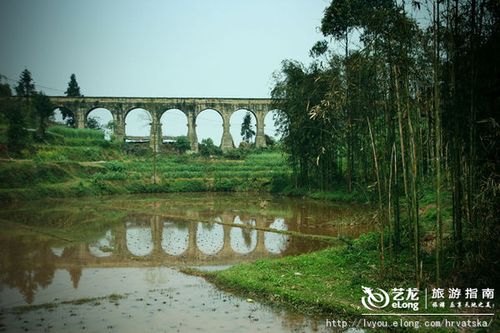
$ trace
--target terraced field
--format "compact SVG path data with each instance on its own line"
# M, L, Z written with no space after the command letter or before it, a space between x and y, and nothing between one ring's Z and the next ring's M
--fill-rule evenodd
M127 146L104 140L102 132L86 129L78 130L55 126L50 129L50 136L47 142L36 144L20 158L3 158L0 162L0 198L11 200L50 196L55 197L63 197L128 193L147 193L203 191L272 191L288 177L290 172L283 154L273 150L250 150L245 152L240 159L233 159L235 155L227 156L202 157L196 154L179 154L171 152L160 153L154 158L148 149L147 143L139 149L139 153L131 153Z

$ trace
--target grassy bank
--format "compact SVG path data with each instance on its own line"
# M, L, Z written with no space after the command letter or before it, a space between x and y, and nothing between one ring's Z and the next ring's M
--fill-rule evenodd
M361 286L373 286L390 288L396 285L403 287L412 285L411 272L400 268L394 269L392 260L386 260L386 271L381 275L377 246L378 234L372 233L363 236L353 242L351 246L339 246L316 252L293 257L288 257L280 259L266 259L247 264L241 264L222 271L200 273L207 279L223 289L235 291L268 303L283 305L305 313L326 315L341 314L346 318L358 317L362 312L360 300L363 294ZM404 258L405 254L400 254L400 260Z
M254 299L267 304L286 308L301 313L332 319L353 321L362 318L370 320L375 318L363 316L362 313L374 313L363 307L361 300L364 295L361 287L380 288L388 291L394 288L415 288L411 251L400 252L397 257L386 256L384 270L380 268L379 244L379 233L369 233L352 242L351 246L336 246L320 251L297 256L278 259L264 259L252 263L240 264L225 270L213 272L203 272L186 269L186 273L202 276L221 289L241 295L250 301ZM418 332L456 332L460 330L453 328L424 327L424 320L440 321L444 319L451 320L467 320L467 317L438 316L440 312L457 312L457 309L447 309L425 308L423 292L421 290L418 313L433 313L435 316L402 317L407 320L420 321ZM497 332L500 327L499 319L491 318L479 318L484 323L493 320L490 327L480 331L487 332ZM415 328L388 328L369 329L370 332L385 332L389 331L408 332L415 331ZM400 316L378 315L375 320L388 322L399 321ZM408 310L386 309L382 312L413 312ZM432 284L425 283L419 289L436 287ZM423 269L431 269L425 265ZM462 298L462 302L468 301Z

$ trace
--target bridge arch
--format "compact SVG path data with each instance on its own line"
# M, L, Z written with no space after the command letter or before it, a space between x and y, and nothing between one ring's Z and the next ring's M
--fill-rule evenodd
M176 256L180 255L184 253L188 250L189 244L189 231L188 224L182 222L165 221L163 224L161 246L163 250L166 254Z
M264 131L265 135L275 140L275 141L279 141L282 137L282 133L278 131L280 126L277 123L278 120L283 119L281 120L288 119L286 113L278 109L273 109L266 112L264 119Z
M63 255L65 248L66 247L51 247L50 249L54 256L59 257L61 257Z
M289 235L285 234L278 233L272 232L264 232L264 244L266 249L271 253L275 254L279 254L285 251L287 247L287 244L289 239ZM288 230L288 226L283 218L276 218L269 226L270 229L274 229L284 231Z
M126 225L126 246L128 250L132 255L141 257L146 256L152 253L154 247L153 242L153 236L151 227L147 223L127 222Z
M100 107L96 107L86 111L84 119L85 123L85 127L90 127L95 125L105 133L105 138L109 139L113 133L112 129L109 128L110 123L114 120L112 113L109 109ZM94 121L90 120L94 118Z
M257 230L255 229L232 227L230 233L230 244L233 251L240 254L246 254L250 253L255 250L257 243ZM244 221L241 220L240 216L235 216L233 223L236 224L245 225L255 227L256 221L252 219Z
M111 230L107 230L109 231L106 231L105 235L95 242L91 244L88 245L88 249L91 254L96 257L108 257L112 255L112 251L114 250L114 235L113 235Z
M56 123L65 125L71 127L75 127L76 120L76 116L74 112L68 108L64 106L60 105L56 105L53 109L51 120L55 122Z
M208 223L198 222L196 230L196 244L199 250L203 253L209 255L214 255L218 253L223 249L224 245L224 230L222 225L218 223Z
M187 116L185 112L179 109L175 108L171 108L162 112L160 116L160 120L163 137L168 137L167 141L174 137L184 136L188 136L188 120ZM163 138L162 142L165 141Z
M219 146L222 144L223 132L224 121L224 117L222 112L216 109L206 108L199 112L196 116L195 120L196 124L196 132L198 140L200 143L205 139L210 138L214 143L214 145Z
M153 120L153 115L147 110L143 108L139 107L134 107L125 112L124 120L125 124L125 137L137 137L150 138L151 129L151 125Z
M254 134L249 143L254 144L256 140L256 135L257 131L258 121L256 114L252 110L246 109L241 108L231 113L230 120L230 132L236 148L244 141L241 134L241 129L243 121L247 114L250 114L251 120L251 124L250 128L253 130Z

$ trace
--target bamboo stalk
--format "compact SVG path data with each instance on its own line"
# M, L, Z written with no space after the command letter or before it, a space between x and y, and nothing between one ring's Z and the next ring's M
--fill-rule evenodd
M367 116L367 121L368 125L372 148L373 152L374 163L376 172L377 184L379 203L379 214L383 215L382 193L381 188L380 175L377 156L376 151L374 139L369 118ZM382 274L385 270L384 265L384 221L383 216L380 216L381 223L380 244L380 260Z
M439 285L441 277L442 243L442 229L441 206L441 126L440 103L438 77L438 68L439 50L438 46L439 40L438 34L439 24L439 2L434 5L435 30L434 33L434 72L433 70L434 92L435 140L435 155L436 189L436 283Z

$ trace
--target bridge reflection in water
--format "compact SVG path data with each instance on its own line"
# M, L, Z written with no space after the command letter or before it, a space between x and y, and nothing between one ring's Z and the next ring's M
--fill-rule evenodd
M223 221L222 217L216 217L212 223L204 222L177 221L156 216L149 217L145 216L135 218L128 218L126 222L106 231L101 238L95 241L65 248L53 247L51 249L54 264L58 267L63 267L68 264L77 262L87 266L98 267L116 266L201 265L207 265L230 264L262 258L305 252L322 247L321 244L314 244L303 239L295 239L289 235L268 231L252 229L254 227L282 230L288 230L284 218L278 218L269 222L262 220L258 221L254 219L243 221L237 215L230 221ZM234 225L221 224L222 222Z
M265 217L244 219L237 215L226 213L213 219L213 223L188 221L183 219L146 215L130 215L125 219L107 230L103 230L100 237L89 242L66 246L62 246L44 238L23 236L15 237L0 234L0 284L13 289L17 289L26 303L33 303L36 293L52 284L57 270L68 271L74 289L78 287L84 269L92 268L143 267L169 267L182 265L199 266L227 265L269 257L277 257L298 254L324 248L326 244L306 238L292 236L275 232L253 229L254 227L287 231L288 227L283 217L270 219Z

